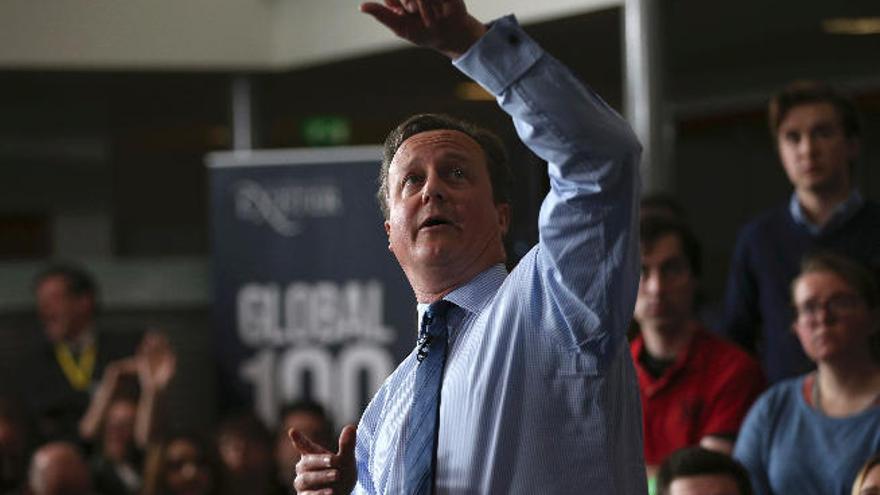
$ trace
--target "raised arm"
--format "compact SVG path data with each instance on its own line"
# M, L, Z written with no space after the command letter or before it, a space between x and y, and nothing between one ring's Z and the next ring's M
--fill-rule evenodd
M88 407L80 421L78 426L80 438L88 442L94 441L98 436L108 409L118 386L120 377L125 374L136 374L136 364L133 358L125 358L108 364L105 369L98 387L93 395Z
M176 355L165 335L157 331L149 331L144 337L134 358L141 388L141 393L138 404L134 434L136 445L143 450L155 436L162 423L162 402L168 386L176 373Z
M601 357L611 355L625 339L625 332L632 315L638 284L638 241L636 223L639 191L637 171L641 148L628 124L612 109L559 62L540 48L517 24L511 16L494 22L488 32L453 64L494 95L501 106L512 118L520 138L535 154L547 161L551 190L542 206L539 219L540 240L536 260L545 291L543 295L561 317L546 329L555 333L564 347L581 349Z

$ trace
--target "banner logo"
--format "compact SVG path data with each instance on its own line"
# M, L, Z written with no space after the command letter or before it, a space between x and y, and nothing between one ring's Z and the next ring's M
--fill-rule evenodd
M306 218L325 218L343 215L342 194L335 184L288 185L279 187L266 188L258 182L247 180L238 182L234 189L234 198L236 217L240 220L258 225L265 224L284 237L295 237L303 231L301 219Z

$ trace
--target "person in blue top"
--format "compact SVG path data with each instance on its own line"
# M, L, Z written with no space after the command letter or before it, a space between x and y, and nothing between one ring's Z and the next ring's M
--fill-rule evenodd
M876 282L869 271L848 259L832 254L819 254L805 259L801 273L792 284L792 296L797 315L793 328L806 353L818 365L815 372L781 382L761 396L748 414L736 442L734 455L749 471L755 493L759 495L796 494L848 495L855 476L866 459L880 450L880 297Z
M384 4L366 3L360 8L401 37L449 56L456 67L488 90L511 117L522 141L547 163L551 187L538 216L539 243L507 274L502 240L510 221L503 156L486 132L447 116L421 115L406 120L387 137L379 195L390 247L412 286L426 334L439 340L413 350L380 388L365 411L357 428L344 428L336 454L319 447L295 430L290 436L302 453L293 487L303 493L462 493L646 494L639 393L625 334L632 316L639 281L638 204L638 164L641 148L626 122L527 35L510 16L485 26L470 15L461 0L388 0ZM420 385L424 370L433 369L435 350L447 348L435 424L420 415L428 387ZM414 454L424 453L422 438L436 442L424 458L430 461L425 485L412 484Z
M880 203L864 199L856 189L854 169L860 150L860 123L854 103L824 83L801 81L790 84L771 99L769 106L769 125L783 168L794 190L788 201L759 215L740 231L730 266L725 298L725 308L720 329L722 333L747 349L759 352L768 381L772 383L808 372L813 366L790 330L794 316L789 301L789 285L796 275L802 258L812 252L830 250L854 259L874 269L880 268Z

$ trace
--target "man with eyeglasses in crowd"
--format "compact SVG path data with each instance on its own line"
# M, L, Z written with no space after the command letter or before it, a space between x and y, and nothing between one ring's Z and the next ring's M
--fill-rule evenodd
M645 458L650 478L658 465L670 454L680 448L697 445L729 454L741 423L751 405L764 388L764 378L758 362L737 346L708 331L695 316L694 303L701 266L699 243L684 223L664 215L646 214L640 221L641 249L641 279L635 309L635 318L641 330L631 343L631 352L636 366L643 407Z

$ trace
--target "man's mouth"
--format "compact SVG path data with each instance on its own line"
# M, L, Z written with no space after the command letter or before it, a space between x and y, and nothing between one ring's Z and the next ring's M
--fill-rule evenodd
M420 229L423 229L435 227L447 225L452 225L451 221L445 218L437 216L430 216L420 225Z

